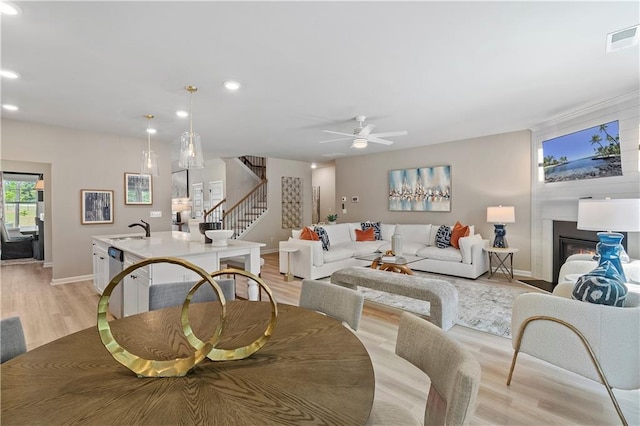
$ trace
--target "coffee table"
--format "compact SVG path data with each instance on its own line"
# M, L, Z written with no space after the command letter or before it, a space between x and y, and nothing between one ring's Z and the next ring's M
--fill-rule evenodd
M383 262L381 258L382 254L380 253L373 253L373 254L355 257L360 260L371 261L371 268L376 269L393 272L402 273L409 275L414 275L408 264L421 260L426 259L426 257L415 256L411 255L396 256L396 260L392 262L386 261Z

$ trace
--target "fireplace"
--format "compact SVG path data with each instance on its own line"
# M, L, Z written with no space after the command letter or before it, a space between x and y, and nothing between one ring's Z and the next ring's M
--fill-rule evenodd
M560 268L567 258L574 254L595 254L598 241L597 232L591 231L586 231L577 229L577 222L559 221L553 220L553 285L557 284L560 277L558 276ZM626 250L626 233L623 241L623 245Z

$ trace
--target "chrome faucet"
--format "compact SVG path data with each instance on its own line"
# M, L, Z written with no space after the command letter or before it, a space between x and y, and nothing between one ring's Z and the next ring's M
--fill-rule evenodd
M143 223L134 223L129 225L128 227L131 228L137 226L143 227L145 230L145 237L149 238L150 236L150 227L149 223L148 223L143 220L140 221Z

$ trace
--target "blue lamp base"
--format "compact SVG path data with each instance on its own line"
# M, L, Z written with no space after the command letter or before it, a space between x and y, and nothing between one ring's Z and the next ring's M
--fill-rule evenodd
M493 247L498 248L507 248L508 246L506 238L506 233L505 224L494 224L495 230L495 238L493 243Z
M606 261L610 262L622 278L623 282L627 281L625 276L620 257L623 252L624 254L624 249L621 243L624 237L623 234L611 232L599 232L597 235L599 239L599 243L596 245L596 249L599 256L599 267Z

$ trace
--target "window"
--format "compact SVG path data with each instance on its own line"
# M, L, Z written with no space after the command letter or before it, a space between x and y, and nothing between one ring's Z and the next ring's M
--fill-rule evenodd
M4 219L7 228L31 227L36 225L35 221L38 197L35 187L38 175L20 174L3 173Z

